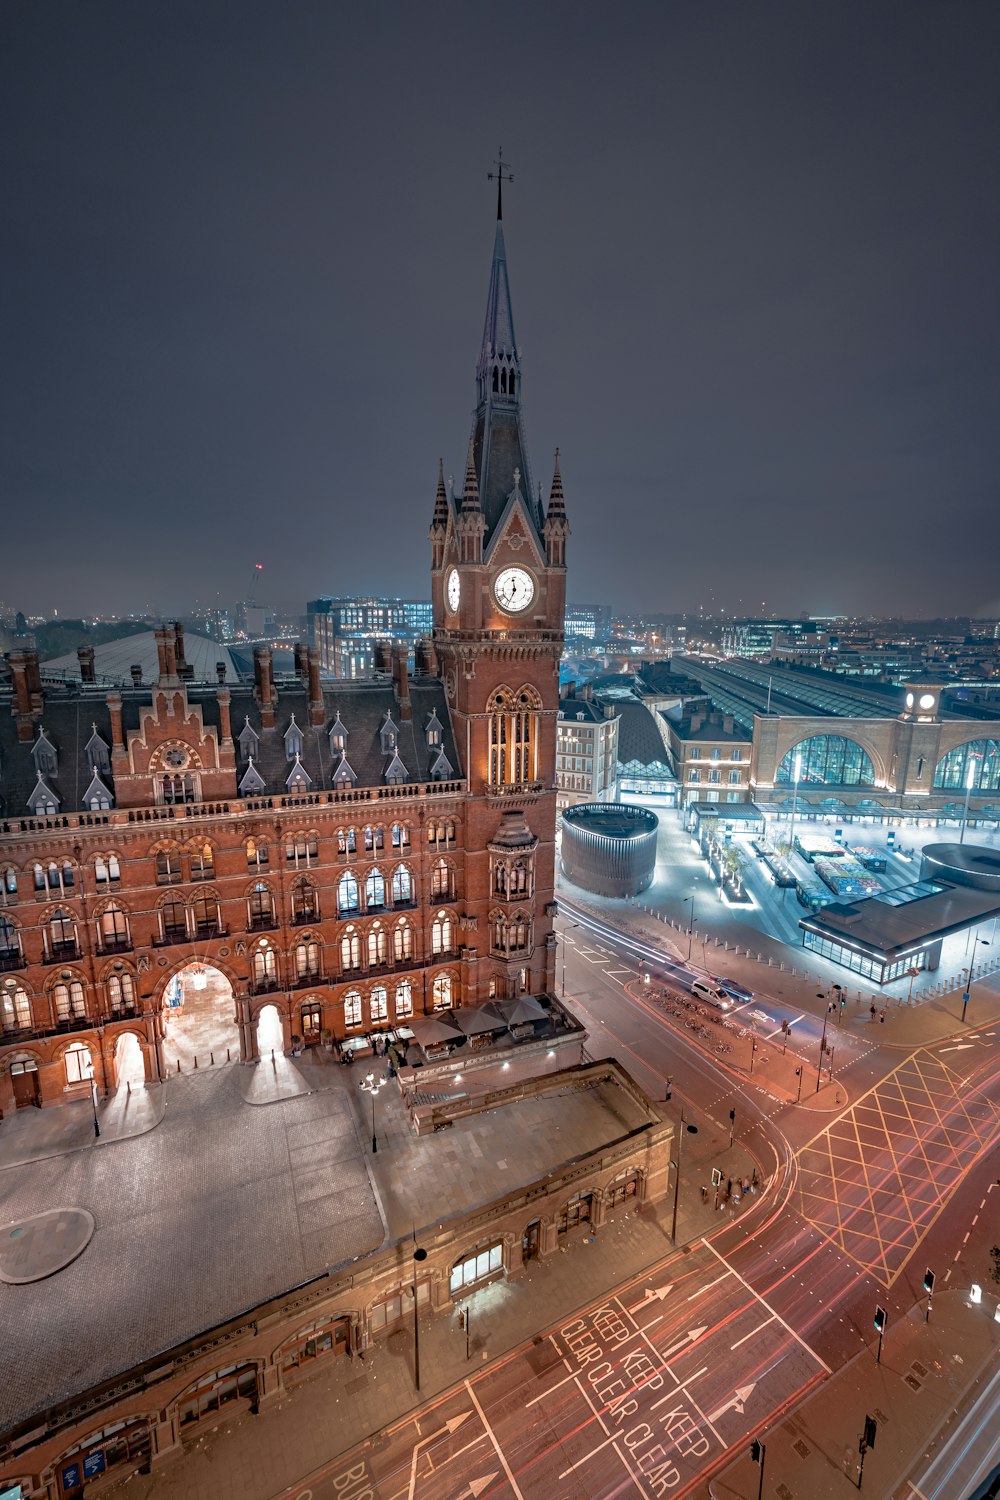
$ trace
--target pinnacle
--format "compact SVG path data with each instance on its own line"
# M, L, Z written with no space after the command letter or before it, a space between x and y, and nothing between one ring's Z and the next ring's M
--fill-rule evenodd
M557 448L555 454L555 462L548 509L548 519L564 519L566 514L559 458L559 449Z
M443 471L443 460L439 459L439 472L433 514L432 526L447 525L448 509L448 504Z
M478 482L475 466L473 444L470 439L468 451L466 474L464 484L461 508L463 512L478 511L480 507L480 498Z

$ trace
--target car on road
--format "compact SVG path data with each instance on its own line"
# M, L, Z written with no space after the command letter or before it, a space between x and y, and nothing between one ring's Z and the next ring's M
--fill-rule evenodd
M732 1002L729 995L715 983L709 980L695 979L691 987L691 992L693 997L707 1002L723 1010L728 1010L731 1006Z
M745 1001L753 998L753 991L734 980L726 977L718 977L713 982L728 995L736 1000Z

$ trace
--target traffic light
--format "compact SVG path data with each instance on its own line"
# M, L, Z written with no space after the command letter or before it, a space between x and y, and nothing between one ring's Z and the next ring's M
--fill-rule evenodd
M736 1112L734 1108L729 1111L729 1116L731 1123L735 1121Z
M935 1280L935 1274L929 1269L925 1271L923 1286L928 1295L932 1294Z
M846 1004L846 996L843 994L841 994L839 1003L840 1005L840 1009L843 1010Z
M887 1318L887 1314L885 1309L877 1305L874 1317L874 1327L880 1334L884 1333Z
M750 1457L754 1463L760 1463L762 1455L762 1444L756 1439L752 1441L750 1448Z

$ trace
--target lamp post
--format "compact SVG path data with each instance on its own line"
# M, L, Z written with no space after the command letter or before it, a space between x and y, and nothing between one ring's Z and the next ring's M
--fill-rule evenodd
M966 971L967 978L962 997L963 1003L961 1021L964 1025L966 1018L966 1012L971 996L971 992L974 963L971 962ZM976 942L989 946L988 940L982 939L976 939ZM973 950L973 960L974 958L974 948Z
M96 1081L92 1076L91 1081L91 1096L93 1111L93 1122L95 1138L100 1138L100 1129L97 1106L97 1085Z
M372 1152L377 1154L377 1138L375 1120L375 1100L378 1093L387 1081L384 1077L376 1080L374 1072L369 1072L365 1079L361 1080L359 1086L362 1091L370 1094L372 1103Z
M415 1245L412 1253L414 1264L414 1274L412 1291L413 1297L414 1331L414 1377L416 1392L420 1391L419 1333L418 1298L418 1273L420 1265L427 1257L427 1250Z
M825 993L817 992L817 998L827 1002L827 1009L824 1015L822 1036L817 1071L816 1087L815 1092L819 1091L821 1084L821 1074L823 1059L826 1048L826 1038L827 1026L829 1015L829 1002Z
M683 1137L685 1133L698 1134L698 1127L685 1121L682 1106L680 1124L681 1128L678 1134L678 1146L675 1176L675 1186L671 1235L673 1244L676 1245L676 1237L679 1191L679 1184L682 1154Z
M693 938L693 933L695 921L694 906L694 892L686 898L683 898L682 904L689 904L690 909L689 916L688 936L689 938L687 959L690 964L692 952Z

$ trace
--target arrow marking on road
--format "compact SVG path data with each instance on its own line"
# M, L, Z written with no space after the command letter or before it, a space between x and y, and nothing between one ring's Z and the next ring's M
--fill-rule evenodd
M499 1470L471 1481L467 1489L458 1499L464 1500L467 1495L476 1500L483 1492L500 1474Z
M714 1425L723 1414L730 1410L734 1410L740 1414L744 1412L746 1402L755 1389L756 1382L737 1388L733 1396L730 1400L708 1416L707 1420Z
M942 1053L947 1052L952 1052L960 1050L967 1050L973 1047L973 1043L964 1043L946 1047L943 1047L938 1050Z
M651 1301L655 1299L663 1300L669 1293L672 1289L672 1284L668 1284L660 1288L655 1288L647 1287L643 1299L626 1310L631 1314L635 1312Z
M420 1450L426 1447L440 1437L453 1434L472 1413L468 1410L446 1420L444 1426L415 1443L412 1450L411 1461L411 1471L408 1492L408 1500L413 1500L415 1490L417 1474L417 1464Z
M668 1360L675 1354L687 1348L689 1344L696 1342L706 1331L707 1327L696 1328L690 1331L660 1357L664 1362Z

